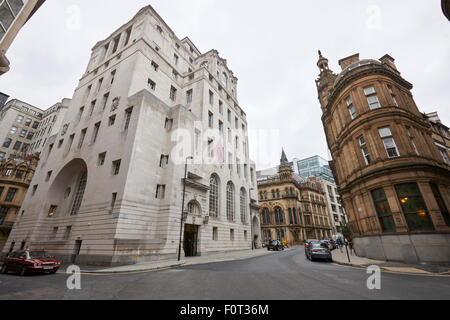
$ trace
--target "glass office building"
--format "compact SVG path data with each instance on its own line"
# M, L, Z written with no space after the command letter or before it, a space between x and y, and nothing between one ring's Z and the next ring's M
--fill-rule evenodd
M316 156L301 160L297 162L298 171L301 176L308 178L312 178L314 177L318 179L324 179L331 182L335 185L335 180L332 171L329 166L329 164L327 160L319 156Z

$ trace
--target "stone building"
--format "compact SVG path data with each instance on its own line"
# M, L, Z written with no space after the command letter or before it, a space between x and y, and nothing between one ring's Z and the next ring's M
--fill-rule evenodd
M285 239L289 245L298 245L309 239L316 239L331 238L332 234L330 217L325 200L325 194L321 187L321 184L315 181L307 181L293 172L292 165L288 160L285 153L283 151L277 176L260 177L258 180L258 191L261 209L260 210L261 234L263 242L266 243L271 240L281 240Z
M11 45L13 41L21 29L25 24L46 0L0 0L0 75L1 75L9 71L10 67L10 63L5 54Z
M28 153L33 154L41 154L47 142L48 142L49 148L53 145L55 141L50 138L57 135L62 127L64 118L70 104L71 99L66 98L44 111L41 121L34 136L28 151Z
M13 228L7 246L24 241L31 248L45 248L63 260L102 265L130 264L144 261L177 258L181 226L182 255L192 256L228 251L251 249L253 235L258 235L259 228L257 199L252 197L252 191L256 189L255 167L248 157L247 118L237 99L237 78L215 49L202 54L188 37L180 40L150 5L137 12L135 17L94 46L86 71L80 80L52 149L42 155L41 161L23 205L21 223ZM184 182L186 186L185 207L182 215L183 192Z
M17 99L12 99L6 103L4 107L0 111L0 161L3 159L17 158L21 159L30 152L29 148L33 140L38 127L43 117L44 111L34 106Z
M9 160L3 159L0 163L0 250L2 250L7 240L14 223L20 216L19 210L21 206L26 194L36 168L38 159L35 157L30 157L27 159L21 159ZM22 243L19 247L23 248ZM4 249L10 251L7 247Z
M433 125L419 112L411 93L413 86L402 77L391 56L385 55L379 60L359 60L359 53L339 61L342 70L340 74L335 74L330 70L327 59L320 54L318 65L321 74L316 82L323 114L322 118L329 147L334 160L330 162L347 212L357 254L369 258L411 262L450 262L450 218L448 209L450 205L450 168L447 162L448 150L440 150L433 138Z

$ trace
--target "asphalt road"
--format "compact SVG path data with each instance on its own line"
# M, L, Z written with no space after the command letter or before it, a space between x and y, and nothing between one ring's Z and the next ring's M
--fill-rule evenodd
M280 252L245 260L195 265L159 271L116 275L81 275L81 290L68 290L66 284L68 276L64 274L48 275L40 275L21 277L14 274L0 275L0 300L17 299L63 299L67 300L78 299L99 299L200 300L294 300L317 299L350 299L354 300L377 299L450 299L450 277L438 277L381 273L381 290L369 290L366 284L369 276L366 271L322 262L310 262L305 258L303 250L299 248L291 251Z

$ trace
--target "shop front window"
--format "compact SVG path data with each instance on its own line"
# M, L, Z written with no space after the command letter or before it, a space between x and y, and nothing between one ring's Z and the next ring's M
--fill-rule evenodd
M396 228L392 214L385 192L383 188L381 188L376 190L372 191L372 195L374 203L380 223L383 232L395 232Z

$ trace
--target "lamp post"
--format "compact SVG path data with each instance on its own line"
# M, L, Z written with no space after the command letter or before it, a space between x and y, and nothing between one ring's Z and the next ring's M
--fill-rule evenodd
M256 189L252 188L250 188L249 191L249 196L250 200L249 202L250 218L251 230L251 234L252 250L254 250L254 240L253 223L253 217L251 203L251 192Z
M193 157L191 156L189 157L187 157L185 163L185 175L183 183L183 191L182 210L181 214L180 231L179 245L178 256L178 261L182 260L181 259L181 251L182 233L184 221L184 212L185 196L186 190L187 170L187 161L189 160L193 160Z

